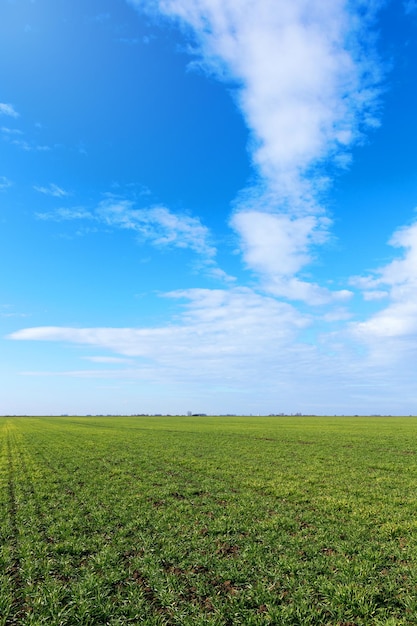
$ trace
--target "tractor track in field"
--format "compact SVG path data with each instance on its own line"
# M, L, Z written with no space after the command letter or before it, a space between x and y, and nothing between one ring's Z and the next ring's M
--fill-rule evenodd
M32 500L36 514L36 527L42 540L47 544L50 543L50 538L48 535L45 525L45 513L39 503L39 496L35 487L35 483L29 470L27 462L23 450L19 451L19 462L23 477L24 477L24 483L26 491L26 495Z
M10 431L7 434L7 455L8 477L8 511L10 522L10 536L9 541L12 552L12 560L7 572L13 583L13 598L10 614L5 623L6 626L19 625L22 619L26 614L26 606L23 594L23 582L21 574L21 561L19 555L19 533L17 521L17 511L18 507L16 495L16 475L15 464L13 456L12 445Z

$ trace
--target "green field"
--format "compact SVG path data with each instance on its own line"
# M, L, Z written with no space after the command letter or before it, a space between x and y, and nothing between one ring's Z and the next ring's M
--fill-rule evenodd
M1 498L0 625L195 625L329 625L336 626L417 624L417 418L413 418L217 417L156 417L106 418L67 417L63 418L0 418Z

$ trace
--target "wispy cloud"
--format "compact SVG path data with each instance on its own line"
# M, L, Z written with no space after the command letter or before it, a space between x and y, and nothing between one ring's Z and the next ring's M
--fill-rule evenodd
M5 318L23 318L30 317L30 314L18 312L15 311L13 306L9 304L0 304L0 317Z
M8 179L8 178L4 176L0 176L0 191L3 190L4 190L12 186L12 181Z
M89 210L81 207L67 208L61 208L48 212L40 212L36 215L38 219L61 222L67 220L87 220L107 227L132 231L140 239L160 248L175 248L191 250L200 256L204 261L207 270L218 277L229 278L217 266L215 262L216 250L212 243L209 229L197 218L184 213L175 213L162 206L154 206L142 208L136 208L133 201L110 195L93 209ZM50 192L52 186L44 189L43 193ZM41 187L36 189L41 192Z
M110 348L116 352L128 356L146 356L158 359L168 359L174 364L179 353L196 360L209 356L216 358L221 354L228 354L234 356L250 355L261 352L272 343L282 344L291 342L294 330L306 327L309 323L309 318L297 313L291 305L279 302L272 298L260 295L247 288L235 288L230 290L193 289L169 292L164 297L177 300L183 300L187 303L179 324L158 328L83 328L44 327L24 329L12 334L8 338L21 340L64 341ZM175 345L175 354L171 351ZM244 335L246 340L242 341Z
M0 103L0 115L4 115L9 116L15 118L19 117L19 113L16 110L12 104L2 103Z
M14 135L14 136L23 134L21 130L13 128L5 127L4 126L0 128L2 134L9 137Z
M314 328L314 319L302 314L293 306L247 288L235 288L228 290L192 289L168 293L164 296L183 304L182 312L171 322L159 327L125 328L89 328L45 327L24 328L9 335L9 339L17 341L46 341L73 344L112 352L115 359L129 359L134 361L129 367L82 369L68 371L30 372L37 375L78 377L140 382L152 389L172 389L172 400L160 403L168 409L179 410L176 398L181 397L181 404L195 395L206 410L218 411L230 407L244 405L243 397L248 399L246 411L307 411L350 412L401 412L402 403L386 384L387 375L397 389L404 390L404 406L409 402L409 376L391 364L364 356L358 337L345 332L327 333L316 346L309 339L309 334ZM338 309L328 323L346 322L350 316L346 310ZM111 365L111 361L94 359L93 362Z
M130 363L133 361L130 359L120 357L104 356L87 356L82 359L95 363L108 364L112 365L113 364L123 364Z
M378 86L380 71L373 49L373 37L368 36L378 1L365 4L359 2L306 0L223 0L129 0L140 9L156 10L179 23L188 35L192 32L193 54L197 64L234 86L236 99L252 135L250 147L259 185L238 199L232 225L237 233L246 265L275 285L276 295L305 300L312 304L329 297L321 287L307 284L297 273L314 258L309 249L325 242L329 221L325 226L320 198L330 179L332 167L345 166L349 161L349 149L361 139L364 131L377 125ZM293 272L271 272L277 261L277 251L285 238L288 255L280 265L294 266ZM270 222L264 215L268 212L279 216L274 223L275 245L271 242ZM300 232L305 243L300 245ZM263 242L268 244L261 253Z
M53 183L51 183L47 186L34 186L34 189L40 193L41 193L45 195L49 195L55 197L65 197L69 195L69 193L62 188Z
M158 246L171 246L179 248L187 248L209 258L214 257L216 252L214 247L209 244L210 235L207 227L201 224L200 219L184 214L174 213L165 207L158 206L142 209L136 209L131 201L111 198L101 202L96 212L97 218L108 225L137 232L140 236Z
M280 353L284 361L284 348L291 347L297 333L309 325L309 318L298 313L292 306L258 294L247 288L237 288L229 290L216 290L194 289L167 293L165 297L185 302L185 308L176 323L157 328L73 328L49 327L27 328L11 334L9 338L15 340L53 341L73 343L109 350L124 357L139 357L147 359L154 376L161 377L161 370L171 380L202 379L207 376L218 384L225 376L235 378L234 384L241 385L263 364L268 372L268 367Z
M134 37L129 38L127 37L120 37L115 41L119 41L117 42L128 45L136 45L140 43L142 41L138 38Z
M30 143L28 141L21 139L14 139L11 143L26 152L47 152L51 150L50 146L38 144Z
M51 146L39 144L37 142L25 140L25 133L21 130L17 128L11 128L3 125L0 129L2 139L8 142L26 152L42 152L51 151ZM7 115L10 117L16 118L20 117L12 105L8 104L0 103L0 115Z
M40 212L36 213L36 217L41 220L48 221L54 221L58 222L70 220L94 220L95 218L93 213L87 210L82 207L76 207L72 208L59 208L51 212Z

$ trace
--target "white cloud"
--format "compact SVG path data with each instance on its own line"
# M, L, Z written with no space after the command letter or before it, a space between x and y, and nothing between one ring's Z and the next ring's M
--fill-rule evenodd
M372 301L384 299L384 298L388 297L389 293L387 291L379 290L374 290L370 291L365 291L362 293L364 300L368 301Z
M83 328L45 327L25 328L9 335L9 339L24 341L46 341L72 344L112 352L115 357L86 357L93 362L122 365L116 368L82 369L23 372L32 375L98 379L136 385L131 412L138 404L169 412L185 410L192 401L208 412L236 411L243 412L299 411L323 413L362 412L400 413L403 406L410 406L410 373L376 357L367 357L354 335L342 331L324 334L319 341L312 343L310 334L315 332L314 321L310 316L303 315L292 306L244 287L228 290L193 289L168 293L164 296L184 304L181 314L170 323L156 328ZM342 309L335 310L331 323L343 321L349 314ZM94 411L109 412L107 398L102 404L98 402ZM135 360L125 368L119 359Z
M380 2L303 0L156 0L129 0L138 8L156 10L179 23L193 39L193 53L200 65L234 86L236 99L252 135L250 147L259 185L238 200L232 224L239 236L246 265L261 277L263 286L276 294L317 304L333 298L347 298L348 291L332 293L296 275L315 258L310 249L325 241L329 223L325 224L319 196L329 183L329 175L323 167L330 161L337 167L347 167L350 147L361 138L363 129L376 126L377 84L380 79L380 72L368 33L374 13ZM266 211L277 215L272 234L268 229L270 224L265 216Z
M17 112L12 104L0 103L0 115L4 115L9 116L15 118L19 117L19 113Z
M381 286L389 287L391 297L395 297L400 289L417 286L417 222L408 226L399 228L390 239L389 244L394 247L405 249L401 258L397 258L386 265L376 270L369 275L354 277L350 280L352 284L370 292L375 289L378 292Z
M351 295L347 290L334 292L304 280L300 280L296 275L308 264L312 261L311 248L327 239L327 231L328 221L322 217L312 215L299 217L292 217L288 215L265 213L257 211L245 211L241 210L234 215L231 222L241 239L244 259L248 267L255 271L261 276L263 288L274 295L296 300L302 300L314 305L326 303L334 299L345 299Z
M234 283L238 280L236 277L229 274L220 268L216 266L217 265L213 262L207 265L205 269L207 274L216 280L220 281L224 283L230 283L228 284Z
M395 247L403 249L403 254L386 265L374 271L371 275L352 278L352 284L363 290L366 299L377 299L385 297L389 300L387 306L371 316L365 321L353 323L350 328L353 335L368 345L372 354L376 358L395 361L417 348L417 221L409 226L401 228L395 232L389 243Z
M331 323L345 321L350 319L353 317L352 313L345 308L336 308L323 315L323 320L326 322Z
M130 0L137 7L158 7L159 11L192 29L202 63L222 78L237 84L238 101L254 137L253 157L263 177L281 197L299 198L316 186L314 180L303 178L313 165L331 153L343 151L358 138L359 127L374 122L375 82L378 78L377 66L373 62L370 47L366 47L366 34L371 4L366 7L360 2L309 0L256 0L163 0L152 2L144 0Z
M276 215L252 211L241 211L234 216L232 223L246 243L247 247L245 258L249 266L256 268L262 273L272 275L290 276L296 273L311 260L308 250L308 243L316 236L317 240L323 236L323 231L318 231L319 226L317 218L313 216L307 216L299 218L292 218L287 215Z
M246 288L237 288L229 290L216 290L196 289L167 293L167 298L186 301L185 310L176 323L157 328L82 328L40 327L23 329L9 335L10 339L66 342L86 345L109 350L125 357L140 357L148 359L150 367L168 372L171 379L179 376L203 378L205 374L220 380L224 374L228 376L235 369L240 370L245 378L247 367L252 372L264 362L274 360L277 353L287 347L291 348L295 335L310 324L309 318L300 314L289 304L278 302L273 298L262 296ZM242 377L237 373L236 380Z
M9 338L15 340L47 341L74 344L90 349L111 351L118 357L134 359L135 363L125 368L107 368L90 370L86 368L43 372L24 372L38 375L113 380L128 386L130 381L135 383L135 403L144 406L151 401L151 406L170 412L187 409L193 397L202 410L210 412L235 411L247 412L260 411L323 410L323 386L331 391L325 395L329 405L341 407L340 398L335 399L337 386L346 374L346 364L339 358L330 358L310 343L302 340L303 334L311 332L311 318L298 312L293 306L259 294L248 288L236 288L228 290L193 289L168 293L164 296L185 305L182 313L163 326L155 328L80 328L48 327L26 328L11 334ZM97 411L107 411L104 407Z
M65 197L69 195L65 190L53 183L50 183L47 187L41 186L34 186L34 189L40 193L44 194L45 195L49 195L55 197Z

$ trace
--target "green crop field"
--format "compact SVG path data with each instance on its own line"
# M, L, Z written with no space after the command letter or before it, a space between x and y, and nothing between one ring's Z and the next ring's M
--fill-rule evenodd
M417 418L215 417L45 418L0 418L1 559L0 566L0 626L9 625L205 625L400 625L417 624Z

